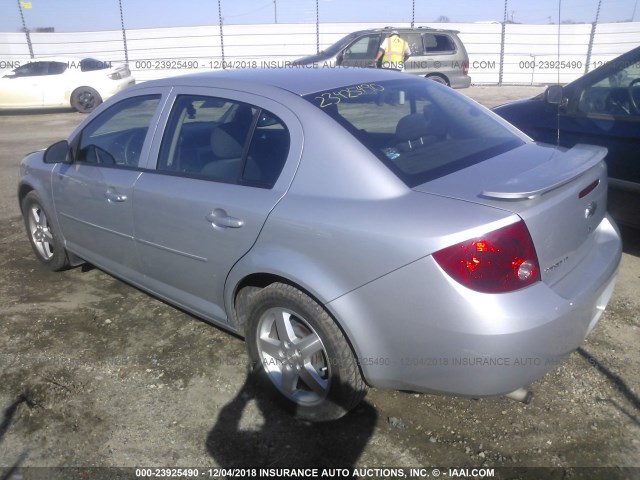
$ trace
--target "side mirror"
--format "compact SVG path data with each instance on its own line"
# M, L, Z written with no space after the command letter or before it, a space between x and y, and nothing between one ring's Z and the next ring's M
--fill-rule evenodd
M66 140L63 140L53 144L47 148L44 154L44 162L53 164L56 163L71 163L70 147Z
M561 85L550 85L546 90L544 96L546 103L552 105L561 105L563 101L563 89Z

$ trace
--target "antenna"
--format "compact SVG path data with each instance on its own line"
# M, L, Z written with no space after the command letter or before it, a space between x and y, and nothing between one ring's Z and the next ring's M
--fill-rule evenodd
M558 0L558 22L557 45L557 83L560 84L560 51L561 29L561 10L562 0ZM561 98L557 106L557 113L556 117L557 123L557 135L556 142L557 146L560 146L560 110L562 103L563 99Z

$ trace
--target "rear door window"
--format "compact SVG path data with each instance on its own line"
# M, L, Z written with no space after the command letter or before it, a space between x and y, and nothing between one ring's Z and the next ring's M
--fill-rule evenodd
M424 55L425 51L423 43L422 35L419 33L411 33L407 34L400 35L408 42L412 57L413 56L417 56Z
M229 183L235 183L267 188L273 187L285 163L289 149L289 133L285 125L278 117L259 107L245 103L216 97L193 95L179 95L175 102L162 143L157 171Z
M48 75L58 75L63 73L67 70L68 66L68 64L64 62L59 62L51 61L53 62L48 62Z

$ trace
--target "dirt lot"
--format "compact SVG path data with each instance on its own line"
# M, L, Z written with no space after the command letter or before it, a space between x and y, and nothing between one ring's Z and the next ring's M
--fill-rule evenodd
M623 230L625 249L614 297L596 329L580 349L563 364L531 386L536 395L529 406L504 398L473 399L373 390L354 412L335 424L313 425L295 422L263 396L247 378L244 342L137 290L94 268L79 268L52 274L38 264L27 241L15 196L19 161L25 154L65 137L84 117L71 111L33 114L0 114L0 265L0 468L0 478L70 478L70 470L25 470L12 473L10 467L143 467L338 467L557 467L553 470L519 471L510 478L640 478L640 469L579 470L575 467L640 467L640 231ZM489 106L541 92L539 87L473 87L463 92Z

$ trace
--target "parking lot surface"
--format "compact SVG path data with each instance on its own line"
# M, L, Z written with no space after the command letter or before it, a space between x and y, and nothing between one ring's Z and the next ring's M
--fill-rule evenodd
M27 240L16 199L19 162L24 155L65 137L85 116L68 111L0 114L0 265L0 467L26 466L229 467L400 467L437 466L449 468L500 467L558 467L554 478L564 478L575 467L640 467L640 232L623 229L624 252L614 296L599 324L580 350L531 386L535 396L529 406L503 397L472 399L372 389L358 408L337 423L314 425L294 421L261 392L247 375L247 358L243 341L149 296L89 265L54 274L39 265ZM489 106L541 93L542 87L474 87L460 91ZM606 470L607 478L630 478L640 470ZM604 472L593 471L594 479Z

